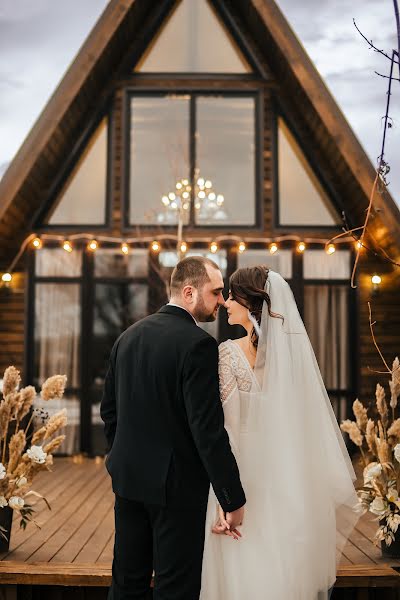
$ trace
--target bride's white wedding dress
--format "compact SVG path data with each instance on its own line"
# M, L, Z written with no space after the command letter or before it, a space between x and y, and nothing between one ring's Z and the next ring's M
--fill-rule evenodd
M269 316L264 302L256 363L253 371L241 347L231 339L219 345L220 390L227 432L236 458L247 499L243 524L240 528L243 537L237 541L228 536L213 534L211 530L218 517L218 502L211 487L208 502L200 600L241 600L256 598L260 600L327 600L329 588L335 583L337 563L342 549L359 516L354 509L358 503L353 483L355 474L321 377L309 339L299 314L290 288L279 274L269 271L266 289L271 297L271 311L285 316L284 320Z

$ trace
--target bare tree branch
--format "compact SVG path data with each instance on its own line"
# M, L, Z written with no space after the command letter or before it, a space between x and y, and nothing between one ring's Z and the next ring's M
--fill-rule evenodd
M353 23L355 27L359 33L368 44L370 48L371 48L376 52L380 53L381 54L391 61L392 61L392 58L385 52L381 49L377 48L373 43L371 39L370 41L361 31L358 27L354 18L353 19ZM399 64L399 61L395 61L396 64ZM395 4L397 0L394 0ZM397 51L395 55L398 55Z

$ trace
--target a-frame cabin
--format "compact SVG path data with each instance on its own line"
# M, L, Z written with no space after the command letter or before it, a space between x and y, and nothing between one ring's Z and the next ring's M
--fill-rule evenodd
M209 253L220 264L226 279L239 266L263 263L280 272L290 283L307 327L338 419L346 418L354 398L371 399L379 377L367 368L383 370L369 333L367 299L371 299L377 339L389 363L399 351L400 302L398 292L399 270L377 256L382 250L399 263L400 247L400 218L397 206L387 192L377 195L359 265L356 290L349 285L356 244L350 236L335 244L332 254L326 252L325 242L342 231L344 214L348 228L362 225L375 173L373 167L311 61L273 0L111 0L0 182L0 270L14 275L0 290L0 369L12 363L22 369L25 382L37 384L50 373L65 372L68 377L69 436L63 452L104 453L99 405L108 355L115 337L129 324L157 309L166 301L168 277L176 261L177 209L183 204L183 236L188 252ZM241 334L230 330L222 313L210 332L221 340ZM370 282L374 273L383 277L379 287ZM98 246L86 247L93 238Z

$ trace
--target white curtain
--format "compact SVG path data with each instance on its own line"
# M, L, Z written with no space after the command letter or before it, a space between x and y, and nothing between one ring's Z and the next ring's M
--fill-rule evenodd
M67 387L80 387L79 374L80 322L81 313L80 306L80 283L60 283L48 282L35 284L35 344L36 374L40 386L48 376L56 374L65 374L67 378ZM36 399L35 406L44 408L51 415L65 407L67 409L68 425L59 433L67 436L57 452L71 454L79 451L80 398L71 395L60 400L45 402L40 398ZM46 249L37 253L36 274L42 277L67 276L76 276L80 274L82 257L80 252L76 251L68 253L63 250Z
M348 290L346 286L312 285L306 285L304 294L305 300L305 324L320 367L325 384L328 389L347 389L349 380L348 325ZM331 399L338 420L346 418L346 400L343 396L340 400Z

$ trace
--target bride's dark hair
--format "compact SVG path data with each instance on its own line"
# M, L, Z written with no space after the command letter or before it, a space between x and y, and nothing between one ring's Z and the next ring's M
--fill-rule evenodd
M237 302L249 310L260 325L261 321L261 317L264 300L267 303L269 316L283 319L282 315L280 315L271 311L271 301L269 296L265 289L269 270L266 266L261 265L253 267L241 268L237 269L231 276L229 282L231 296ZM253 326L251 337L251 341L254 347L258 348L258 335Z

